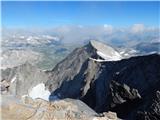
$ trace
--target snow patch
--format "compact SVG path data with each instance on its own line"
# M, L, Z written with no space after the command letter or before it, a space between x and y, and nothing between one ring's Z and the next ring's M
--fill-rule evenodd
M24 96L20 96L23 98L28 97L28 95L22 95Z
M105 44L95 40L91 40L90 42L92 46L96 51L97 55L98 55L103 59L105 60L103 61L117 61L122 59L122 56L115 50L110 46L106 45Z
M106 62L106 60L99 59L89 58L91 60L98 62Z
M39 98L49 101L49 97L51 93L47 90L45 90L45 86L44 83L41 83L32 88L30 92L29 93L29 97L31 97L33 99Z
M15 76L11 79L11 83L12 83L16 80L16 76Z
M44 35L41 37L52 40L59 41L59 38L55 36L45 35Z
M125 51L121 51L120 53L121 55L125 53Z
M97 51L97 54L101 57L107 61L116 61L121 60L121 57L118 53L117 55L115 51L115 55L109 56L111 55L107 55L99 51Z

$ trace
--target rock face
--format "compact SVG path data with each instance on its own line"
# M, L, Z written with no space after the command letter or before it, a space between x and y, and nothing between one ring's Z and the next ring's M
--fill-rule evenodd
M110 109L115 111L122 117L126 117L126 115L129 115L129 111L127 109L124 111L128 111L125 116L118 112L122 110L122 113L126 113L121 109L128 105L139 106L139 101L135 100L135 104L134 101L130 98L141 98L137 96L139 96L140 94L142 101L147 101L149 100L145 100L148 95L152 96L154 92L153 88L157 90L158 89L157 84L159 84L160 69L160 56L155 54L153 55L138 57L134 57L129 59L116 62L112 62L104 63L101 66L101 71L102 71L97 78L95 78L90 86L91 86L87 93L83 98L82 96L82 100L87 103L87 104L98 112L102 112ZM111 107L114 102L111 102L116 98L121 101L120 103L123 103L123 101L131 101L128 103L120 106L113 108ZM124 87L118 86L114 86L112 80L114 80L120 84L122 85L124 84L128 86L124 90ZM124 99L124 95L126 96L127 95L129 97ZM133 107L131 107L131 112L133 109ZM126 91L130 91L130 93L128 92ZM123 95L122 93L126 93ZM119 104L117 100L117 104Z
M46 74L44 73L46 72L41 71L41 70L34 66L29 63L25 63L25 64L12 68L8 68L4 70L2 70L1 86L5 86L4 85L2 82L4 81L8 83L7 91L11 94L14 95L22 96L23 95L28 94L29 90L35 86L40 83L42 83L48 80L48 78Z
M126 118L125 115L126 117L129 113L130 110L131 112L134 108L135 107L140 103L142 99L137 89L131 88L125 84L119 84L118 82L112 81L111 80L110 89L111 95L107 96L110 97L109 108L110 110L115 111L117 112L120 117L125 118Z
M112 59L109 57L119 57L117 51L112 48L111 47L95 41L91 41L88 45L84 46L85 47L75 49L68 57L59 63L52 71L48 71L49 77L50 75L48 82L47 80L46 85L50 90L51 91L55 91L52 93L51 100L53 95L55 95L61 98L71 97L72 98L77 98L77 97L85 95L87 91L90 87L90 83L94 77L100 73L98 72L101 72L100 68L101 64L95 63L95 61L91 59L101 59L105 61L108 58L108 61ZM106 49L111 51L104 51L103 55L110 56L104 59L103 56L99 56L97 52L101 52Z
M118 120L116 113L110 112L106 113L105 112L103 117L98 117L98 114L91 109L89 107L79 100L67 99L62 100L53 102L48 102L44 100L40 99L32 100L32 99L27 97L20 101L15 98L11 96L4 96L2 100L2 106L1 111L2 115L2 119L7 120L31 120Z
M84 84L84 75L87 66L89 66L89 57L94 55L94 52L91 45L86 45L88 46L83 46L85 47L75 49L72 53L68 55L68 57L55 66L55 68L51 71L46 72L49 74L49 79L46 83L46 85L49 89L51 91L56 91L52 94L55 95L57 95L62 98L68 97L75 98L81 94L80 90ZM97 72L94 70L90 72ZM69 86L72 84L72 87ZM61 94L57 94L60 93L61 90ZM94 73L93 74L94 76ZM58 88L60 89L57 89Z
M138 113L136 112L145 110L144 107L148 102L150 97L154 94L158 87L156 87L160 80L160 55L156 54L149 55L143 56L139 56L121 60L119 61L112 61L98 62L88 58L98 59L103 57L98 55L94 46L91 43L86 46L82 48L78 48L65 59L61 62L51 71L47 73L50 77L46 84L46 85L52 93L50 97L51 101L55 96L61 99L66 98L77 98L83 101L97 112L104 112L110 110L117 112L121 118L130 119L135 119ZM129 107L125 109L126 105Z
M139 120L159 120L160 118L160 92L158 91L157 90L153 97L150 99L152 101L144 108L146 109L142 111L138 111L138 113L136 119Z
M130 100L132 100L132 101L137 99L141 99L141 97L139 93L138 94L138 90L134 89L132 89L126 85L124 84L122 85L114 81L111 81L110 87L112 99L112 104L111 104L112 106L110 107L113 107L117 105L118 103L119 105L125 103Z

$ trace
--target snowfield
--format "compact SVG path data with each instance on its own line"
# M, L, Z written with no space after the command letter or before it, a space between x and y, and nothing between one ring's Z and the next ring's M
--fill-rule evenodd
M51 93L47 90L45 90L45 86L44 83L41 83L37 85L30 90L28 96L29 94L29 98L30 97L33 99L39 98L49 101L49 97Z
M95 60L97 61L101 61L99 62L106 61L117 61L122 59L122 56L113 48L112 47L98 41L92 40L91 39L91 43L92 47L96 50L97 55L101 57L103 59L101 60Z
M115 53L115 55L110 56L103 53L99 51L97 51L97 54L105 60L108 61L116 61L121 60L121 57Z

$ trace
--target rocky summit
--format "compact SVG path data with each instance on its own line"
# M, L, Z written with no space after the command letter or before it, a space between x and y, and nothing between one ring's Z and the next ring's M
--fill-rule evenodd
M29 63L2 71L1 90L3 95L2 104L3 106L1 110L3 114L3 119L9 119L12 115L16 120L21 119L40 119L44 120L55 119L62 119L66 120L71 119L75 120L79 119L86 120L116 120L120 118L130 120L160 120L160 87L160 55L155 53L141 56L125 57L120 54L117 49L103 43L96 41L91 41L86 45L76 49L60 62L51 70L42 71ZM42 100L48 96L48 101ZM15 111L19 108L19 112ZM9 96L14 94L14 97ZM17 115L20 111L20 116ZM21 96L22 100L20 101Z
M2 102L2 107L0 111L2 114L2 119L5 120L118 120L116 113L111 112L105 113L103 113L103 116L100 116L85 104L79 100L67 99L61 100L59 101L49 102L42 99L36 99L34 100L28 97L24 97L20 100L16 100L16 98L12 96L1 96L3 97Z

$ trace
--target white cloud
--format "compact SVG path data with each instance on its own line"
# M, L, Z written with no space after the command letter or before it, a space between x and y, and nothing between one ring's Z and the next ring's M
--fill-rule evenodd
M129 27L116 27L108 24L105 24L101 25L90 26L84 25L64 25L55 27L44 32L49 35L59 36L60 37L62 42L65 43L77 44L81 44L85 43L91 39L96 39L111 44L121 44L134 43L137 41L139 42L140 41L152 41L150 40L159 38L159 29L154 27L146 26L142 24L135 24ZM38 34L42 35L43 32L38 33L37 31L33 31L36 32L33 34ZM25 31L25 35L27 34Z
M134 33L141 33L145 30L145 26L142 24L134 24L131 28L131 32Z
M113 26L112 25L104 24L104 29L106 32L111 34L113 31Z

